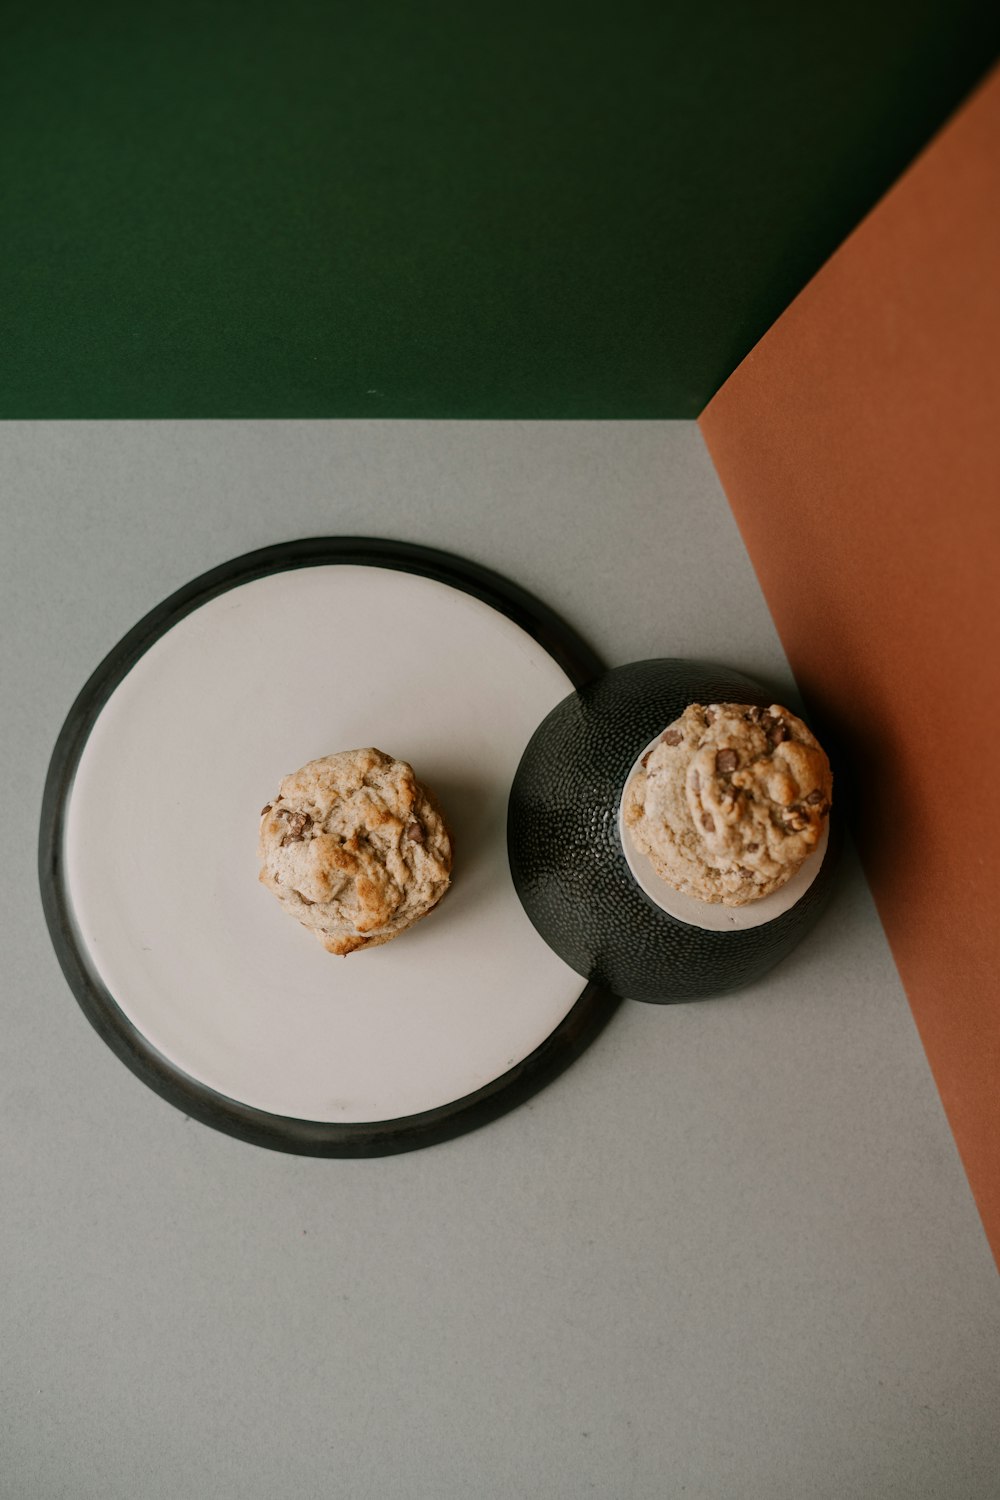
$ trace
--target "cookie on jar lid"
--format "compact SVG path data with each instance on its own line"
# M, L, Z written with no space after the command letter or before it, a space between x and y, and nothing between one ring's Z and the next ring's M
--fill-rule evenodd
M416 778L411 766L373 747L334 754L312 761L282 780L276 798L262 809L259 836L260 881L280 900L287 911L321 940L328 951L341 956L390 941L430 912L449 887L452 865L452 840L435 797Z
M775 892L794 876L821 841L832 802L832 774L827 756L804 722L784 707L726 704L692 704L664 731L629 784L623 809L625 823L637 845L646 853L658 875L674 889L706 902L740 907Z

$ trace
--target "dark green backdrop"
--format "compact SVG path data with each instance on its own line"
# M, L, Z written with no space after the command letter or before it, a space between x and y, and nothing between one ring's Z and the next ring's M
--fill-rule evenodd
M813 272L903 168L1000 51L1000 5L962 0L767 3L529 4L224 0L147 5L5 6L0 56L3 159L0 285L0 417L264 416L693 417Z

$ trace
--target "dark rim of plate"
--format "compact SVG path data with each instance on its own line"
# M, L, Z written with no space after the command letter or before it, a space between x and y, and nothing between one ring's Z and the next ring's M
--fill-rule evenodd
M65 816L77 766L93 725L115 688L148 649L187 614L230 589L271 574L319 565L349 564L400 571L430 578L476 597L516 623L554 658L577 689L605 670L599 658L553 611L516 585L489 570L448 553L410 543L352 536L299 539L254 550L212 569L176 591L139 621L104 658L75 700L60 731L49 766L42 801L38 857L39 882L47 926L60 966L83 1012L107 1045L143 1082L187 1116L255 1145L295 1154L332 1157L372 1157L409 1151L449 1139L485 1124L519 1105L560 1074L597 1036L621 1002L610 991L588 982L570 1011L539 1047L508 1071L475 1092L425 1112L383 1121L351 1123L318 1122L269 1113L228 1097L190 1077L154 1048L117 1004L92 965L75 932L62 858Z

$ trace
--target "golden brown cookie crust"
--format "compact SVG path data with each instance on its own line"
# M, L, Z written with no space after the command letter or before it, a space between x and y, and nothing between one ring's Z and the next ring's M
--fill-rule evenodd
M832 773L824 751L803 721L779 704L765 709L743 704L690 705L663 733L626 790L624 822L661 877L675 889L707 902L736 906L748 904L781 888L795 874L822 838L832 799Z
M433 795L416 778L411 766L371 746L316 759L282 779L277 797L262 810L259 837L260 881L277 896L287 911L318 936L329 952L340 955L384 944L426 915L448 890L452 865L452 840Z

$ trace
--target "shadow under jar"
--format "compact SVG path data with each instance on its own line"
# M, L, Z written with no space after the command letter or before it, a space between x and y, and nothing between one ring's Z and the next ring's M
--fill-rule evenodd
M762 685L728 668L691 660L655 659L612 669L557 704L532 736L515 774L508 806L508 853L515 889L532 924L552 949L576 972L624 997L658 1004L704 998L737 989L760 978L798 945L818 919L829 897L841 845L842 812L834 805L826 837L783 891L736 909L679 895L658 880L623 842L620 812L625 787L646 747L692 703L737 703L769 708L774 698Z

